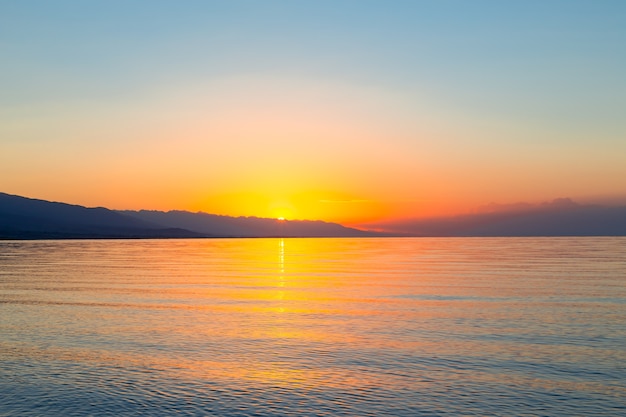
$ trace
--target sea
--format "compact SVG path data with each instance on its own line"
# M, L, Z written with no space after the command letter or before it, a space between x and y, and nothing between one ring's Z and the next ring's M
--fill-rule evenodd
M601 237L529 238L378 238L0 241L0 416L626 416L626 237Z

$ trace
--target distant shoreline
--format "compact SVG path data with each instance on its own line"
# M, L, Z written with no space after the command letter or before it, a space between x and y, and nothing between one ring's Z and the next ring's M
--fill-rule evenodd
M381 239L379 238L387 239L391 238L396 239L400 238L405 239L478 239L511 238L511 239L538 238L626 238L626 235L607 235L502 235L480 236L435 236L383 235L355 236L214 236L192 237L134 237L130 236L110 237L93 236L75 237L8 237L0 236L0 241L4 242L11 241L66 241L73 240L77 241L96 240L102 241L109 240L113 241L118 240L197 240L206 239L215 240L238 239Z

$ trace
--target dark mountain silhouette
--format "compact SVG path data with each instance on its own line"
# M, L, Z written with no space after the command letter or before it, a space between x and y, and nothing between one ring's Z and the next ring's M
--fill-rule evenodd
M201 234L182 229L170 228L122 215L106 208L86 208L81 206L35 199L0 193L0 238L7 239L76 238L162 238L185 237L200 237Z
M613 207L596 205L584 205L578 204L567 198L537 205L522 203L511 205L491 205L483 207L480 212L452 217L408 220L365 225L378 230L415 236L626 236L626 206Z
M232 217L180 211L163 212L155 211L115 211L104 208L88 208L80 206L34 199L0 193L0 239L51 239L74 238L183 238L206 237L323 237L371 236L376 234L345 227L338 224L318 221L287 221L250 217Z
M209 214L201 212L195 213L183 211L171 211L167 212L142 210L140 211L120 211L119 213L136 219L169 227L186 229L205 234L234 237L264 237L272 236L295 237L357 237L377 235L378 234L345 227L339 224L316 221L299 220L295 221L252 217L233 217Z

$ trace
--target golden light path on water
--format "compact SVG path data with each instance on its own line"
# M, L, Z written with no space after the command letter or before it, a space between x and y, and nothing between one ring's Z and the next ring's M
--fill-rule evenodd
M0 415L147 415L164 414L246 416L251 415L558 415L623 415L626 405L626 328L626 240L622 238L470 238L466 239L256 239L0 242L0 396Z

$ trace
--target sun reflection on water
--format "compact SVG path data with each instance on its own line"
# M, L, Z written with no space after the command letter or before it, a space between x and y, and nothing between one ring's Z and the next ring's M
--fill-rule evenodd
M285 273L285 240L284 238L280 238L278 242L279 251L279 265L281 276L281 282L284 282L284 277L285 276L281 275Z

